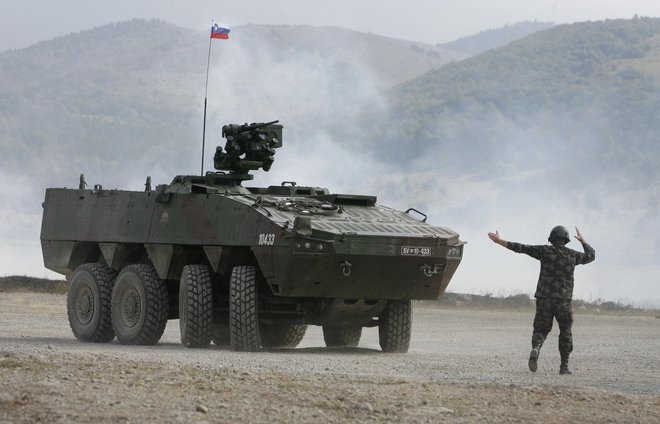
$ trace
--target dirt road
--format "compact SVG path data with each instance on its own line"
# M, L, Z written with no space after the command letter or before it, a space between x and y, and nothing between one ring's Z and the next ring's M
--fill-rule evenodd
M312 326L298 349L250 353L235 352L224 348L186 349L179 344L178 321L169 321L164 337L157 346L145 347L80 343L71 336L66 316L66 298L62 295L0 292L0 422L404 422L583 422L660 423L660 319L650 316L576 315L574 328L575 348L571 363L574 375L558 376L557 330L552 332L542 351L538 373L530 373L526 367L532 311L518 312L415 308L412 345L408 354L384 354L379 351L376 329L365 329L358 349L325 349L320 329Z

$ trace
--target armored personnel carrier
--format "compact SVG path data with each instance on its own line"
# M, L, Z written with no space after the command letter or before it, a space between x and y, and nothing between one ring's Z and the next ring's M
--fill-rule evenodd
M152 190L149 176L144 191L108 190L99 185L87 190L83 175L78 189L54 188L46 189L41 234L44 265L68 278L67 313L74 337L86 342L108 342L116 338L121 344L157 344L169 319L179 319L181 342L187 347L206 347L212 342L246 352L262 348L295 347L303 337L308 325L321 325L326 346L357 346L364 327L378 327L380 345L385 352L407 352L410 343L412 315L411 299L439 299L460 263L464 244L452 230L428 224L424 215L412 209L402 212L377 204L375 196L330 193L326 188L298 186L293 182L262 188L244 186L254 170L270 170L276 148L282 147L282 126L275 122L224 126L221 133L226 139L224 150L218 146L214 159L216 171L200 176L176 176L169 185L160 185Z

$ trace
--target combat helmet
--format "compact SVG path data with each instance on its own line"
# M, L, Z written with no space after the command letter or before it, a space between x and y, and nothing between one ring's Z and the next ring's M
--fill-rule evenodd
M569 233L565 226L556 226L552 229L548 238L548 240L551 244L557 241L563 241L566 243L570 243Z

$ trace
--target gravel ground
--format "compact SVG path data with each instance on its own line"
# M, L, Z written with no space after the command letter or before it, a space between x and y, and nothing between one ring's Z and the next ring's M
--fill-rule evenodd
M170 321L158 346L139 347L78 342L71 334L66 317L66 299L64 295L0 292L0 422L253 422L496 422L660 423L660 319L650 316L576 314L574 328L575 350L570 361L574 375L558 376L557 329L551 333L541 354L537 373L526 370L533 311L516 311L415 308L412 345L408 354L383 354L378 347L377 329L365 329L359 348L325 349L320 328L311 327L298 349L248 353L235 352L225 348L187 349L179 344L178 321Z

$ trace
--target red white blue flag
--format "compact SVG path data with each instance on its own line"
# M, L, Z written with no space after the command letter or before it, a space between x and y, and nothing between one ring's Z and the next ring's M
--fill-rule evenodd
M211 36L209 36L213 39L229 39L229 35L230 29L225 26L220 25L217 23L213 23L212 25L211 32Z

